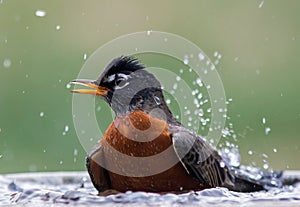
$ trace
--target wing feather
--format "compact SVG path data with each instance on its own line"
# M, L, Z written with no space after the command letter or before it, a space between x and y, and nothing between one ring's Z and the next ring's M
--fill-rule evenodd
M233 185L231 176L229 172L228 168L222 160L221 156L209 145L200 137L187 130L185 131L181 130L173 130L172 134L173 142L173 146L177 155L181 161L181 162L190 175L194 176L196 178L201 182L212 187L228 185ZM223 163L221 166L221 161Z
M92 150L90 154L86 157L86 166L92 182L95 187L99 192L103 192L111 188L110 179L108 173L108 171L102 167L104 162L103 148L102 147L100 143L98 144L94 150Z

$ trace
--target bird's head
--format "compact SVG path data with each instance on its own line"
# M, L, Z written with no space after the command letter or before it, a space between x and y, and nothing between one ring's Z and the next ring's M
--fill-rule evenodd
M92 89L80 89L72 90L72 92L83 94L90 94L102 97L110 105L117 115L120 114L126 114L134 110L139 109L147 113L148 113L155 108L160 108L169 112L169 110L165 102L160 83L154 75L145 70L145 68L137 59L126 56L121 56L111 61L106 67L104 71L97 80L92 80L80 79L74 80L70 83L87 86Z

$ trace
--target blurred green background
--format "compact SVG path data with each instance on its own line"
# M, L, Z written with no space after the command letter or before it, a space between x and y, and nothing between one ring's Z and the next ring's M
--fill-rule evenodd
M195 43L210 57L214 60L214 52L218 51L223 56L217 67L225 88L227 98L234 99L228 107L228 113L236 131L243 164L255 164L261 168L263 159L267 159L271 169L300 169L299 157L300 153L300 95L299 91L300 73L299 67L300 63L300 1L296 0L285 1L279 0L257 0L240 1L236 0L218 1L214 0L174 1L140 1L136 0L118 1L99 0L77 1L66 0L36 1L0 0L0 173L28 172L33 171L68 171L85 169L84 158L86 154L78 141L72 121L72 95L66 86L68 82L76 77L85 61L84 54L88 57L100 46L121 35L139 31L153 30L174 33L184 37ZM265 127L270 127L270 134L265 133ZM261 122L265 116L266 124ZM109 124L104 121L103 126Z

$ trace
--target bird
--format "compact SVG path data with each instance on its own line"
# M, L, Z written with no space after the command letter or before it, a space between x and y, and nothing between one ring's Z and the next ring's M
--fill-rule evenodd
M99 97L105 101L111 107L115 114L115 118L95 147L86 157L86 167L94 187L98 190L99 194L111 191L122 192L131 191L162 192L177 192L177 193L207 189L217 187L224 187L236 192L251 192L265 190L267 186L279 186L281 173L268 172L258 178L247 175L254 172L243 173L239 167L231 166L221 154L202 137L189 130L176 119L166 103L161 84L157 78L136 58L129 56L120 56L112 60L104 69L101 75L96 80L82 79L74 79L71 83L88 87L90 89L73 89L72 93L87 94ZM258 176L262 174L262 170L257 172Z

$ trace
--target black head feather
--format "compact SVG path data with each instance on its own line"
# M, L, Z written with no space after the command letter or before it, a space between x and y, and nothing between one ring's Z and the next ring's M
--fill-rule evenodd
M122 72L123 73L125 74L129 74L138 70L144 69L145 68L136 58L128 56L122 56L112 60L106 67L102 74L100 76L97 81L98 82L100 83L103 77Z

